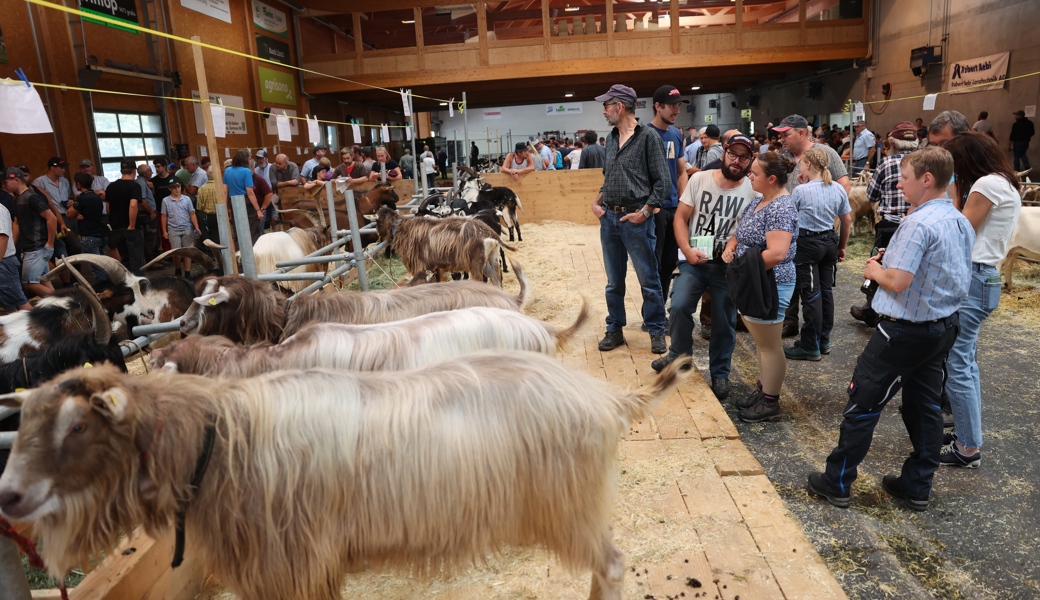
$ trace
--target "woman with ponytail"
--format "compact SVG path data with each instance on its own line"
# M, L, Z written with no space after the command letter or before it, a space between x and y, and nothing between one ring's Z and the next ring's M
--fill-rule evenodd
M792 200L798 212L799 227L798 238L799 242L794 260L797 277L797 291L800 295L803 317L800 339L783 351L788 359L817 361L830 352L830 334L833 327L834 308L833 291L837 263L844 260L852 219L848 197L843 187L835 184L828 168L829 158L821 148L811 148L802 155L798 178L803 183L794 189ZM840 237L834 233L833 222L840 217Z
M794 292L796 276L793 260L795 254L798 229L798 213L790 196L784 188L795 164L775 151L768 151L753 161L749 175L753 189L762 196L749 202L742 215L733 237L728 240L722 259L728 264L754 246L761 248L761 258L766 269L772 269L775 276L779 306L777 318L771 321L741 315L755 342L760 374L758 388L745 401L738 401L740 420L747 422L778 421L780 417L779 399L786 372L786 362L781 341L784 314Z

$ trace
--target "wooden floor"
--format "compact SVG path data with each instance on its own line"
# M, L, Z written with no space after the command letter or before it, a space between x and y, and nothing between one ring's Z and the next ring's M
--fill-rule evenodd
M798 521L787 510L760 465L740 439L739 433L702 376L696 373L654 410L650 420L633 424L620 448L619 513L631 505L633 488L641 488L642 503L657 511L659 518L637 534L649 543L671 537L697 542L689 548L649 561L640 561L621 534L618 545L628 549L630 566L649 571L637 578L631 568L626 574L626 598L650 595L657 599L698 597L732 599L835 599L847 597L804 535ZM649 364L657 355L650 354L648 334L639 331L641 298L637 281L630 267L627 285L626 305L628 325L625 329L626 345L604 354L596 346L603 332L603 320L585 330L580 342L561 358L566 364L609 380L619 386L645 385L656 376ZM602 308L605 281L599 242L594 236L582 245L571 245L560 257L563 268L574 273L572 289ZM631 486L630 473L645 473L655 479ZM706 343L695 344L695 354L704 355ZM691 577L702 583L702 588L689 587ZM639 595L630 595L634 579Z

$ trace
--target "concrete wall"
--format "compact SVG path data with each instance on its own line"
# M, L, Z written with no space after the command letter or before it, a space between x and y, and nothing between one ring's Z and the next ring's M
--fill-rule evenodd
M799 113L810 118L819 114L821 122L829 123L830 114L840 112L847 99L874 101L883 100L882 84L892 85L891 102L867 106L866 119L871 129L883 133L900 121L921 118L927 123L942 110L959 110L973 123L981 110L988 111L998 140L1006 147L1014 110L1040 103L1040 75L1009 81L999 90L939 95L933 111L923 111L921 98L901 100L897 99L944 91L949 74L947 66L933 66L922 79L914 76L909 66L911 48L941 44L944 1L910 2L903 0L879 0L881 31L876 68L860 68L822 75L817 79L823 83L823 95L814 101L805 97L806 81L737 92L743 107L749 95L760 95L760 106L752 111L757 127L763 129L767 121L776 122L787 114ZM1040 38L1036 34L1036 26L1040 19L1040 3L1033 0L950 0L949 35L946 63L1010 51L1009 78L1040 71ZM1030 151L1031 163L1040 165L1040 140L1034 139Z

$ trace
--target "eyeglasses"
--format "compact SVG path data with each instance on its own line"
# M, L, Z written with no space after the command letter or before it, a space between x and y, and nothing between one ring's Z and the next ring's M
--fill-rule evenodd
M612 106L613 105L618 104L618 102L614 101L603 102L603 108L606 109Z
M751 161L752 157L751 155L745 155L737 154L732 151L726 151L726 155L731 159L739 162L743 164L747 164Z

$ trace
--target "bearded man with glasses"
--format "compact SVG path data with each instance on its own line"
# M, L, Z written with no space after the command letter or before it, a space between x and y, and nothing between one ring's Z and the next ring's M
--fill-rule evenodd
M679 275L674 284L671 309L671 342L668 354L654 361L651 366L658 373L681 355L692 354L694 325L693 316L704 290L711 289L712 301L711 335L709 342L709 368L713 393L721 400L729 396L731 360L735 345L737 316L735 306L730 302L726 274L727 264L720 258L727 242L732 235L745 206L756 195L747 176L754 154L754 142L744 134L731 136L723 154L722 169L698 172L691 176L681 197L674 219L675 238L679 248L678 263Z

